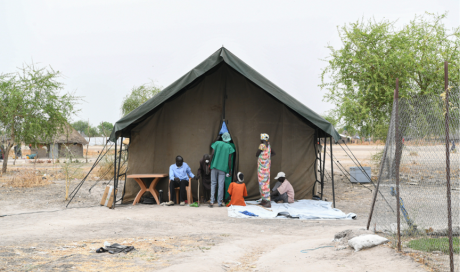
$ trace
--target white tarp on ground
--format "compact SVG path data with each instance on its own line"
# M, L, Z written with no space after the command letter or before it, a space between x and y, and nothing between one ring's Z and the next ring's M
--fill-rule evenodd
M357 215L353 213L345 214L340 210L332 207L332 202L310 200L300 200L290 204L286 203L280 204L271 201L271 209L264 208L259 205L256 205L257 201L246 201L247 206L230 206L228 209L228 216L238 218L247 218L270 219L280 219L287 218L284 216L280 216L279 213L288 214L292 217L297 217L304 220L313 219L355 219ZM242 212L247 211L258 216L258 217L242 214Z

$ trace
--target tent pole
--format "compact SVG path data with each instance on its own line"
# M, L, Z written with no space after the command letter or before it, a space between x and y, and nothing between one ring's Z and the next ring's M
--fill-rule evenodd
M321 201L323 198L324 181L325 171L326 154L326 137L324 137L324 146L323 163L321 181Z
M227 77L225 71L226 73L226 69L225 68L224 74L224 78L223 82L224 80L223 101L223 107L222 116L222 120L225 120L225 115L226 107L225 109L226 102L226 98L227 94L226 96L227 86Z
M115 209L115 196L116 198L115 191L115 185L117 177L116 161L117 157L117 140L115 140L115 144L114 161L114 183L113 196L113 200L112 209Z
M317 141L319 158L319 165L320 181L320 190L322 185L323 180L322 171L323 173L322 166L322 157L321 148L322 146L320 145L321 141L318 133L318 137L316 141ZM321 201L322 199L322 191L321 193Z
M331 171L332 187L333 201L333 205L334 209L336 207L335 202L335 196L334 179L333 162L333 152L332 139L333 139L331 136L330 141L330 145L331 161Z
M118 162L117 173L116 188L114 183L114 190L118 188L119 177L120 173L120 165L122 157L123 145L123 137L121 137L120 143L120 147ZM116 199L113 200L116 201Z
M321 143L321 138L319 138L319 134L318 133L318 138L319 152L319 161L320 181L320 185L321 201L323 198L323 193L322 189L323 179L323 163L322 156L323 158L321 151L322 146Z
M315 188L318 180L317 176L318 166L318 157L317 140L317 129L315 129L315 132L313 140L315 156L314 172L315 176L315 180L313 188L313 196L316 195L316 191Z

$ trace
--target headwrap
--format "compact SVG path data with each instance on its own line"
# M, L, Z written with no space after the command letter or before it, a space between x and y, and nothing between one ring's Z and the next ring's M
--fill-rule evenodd
M223 141L226 142L230 142L231 138L230 134L227 132L225 132L222 136Z
M261 140L263 140L268 141L269 139L269 135L265 133L262 133L261 136Z
M243 173L239 172L238 173L237 175L238 183L242 183L244 181L244 177Z

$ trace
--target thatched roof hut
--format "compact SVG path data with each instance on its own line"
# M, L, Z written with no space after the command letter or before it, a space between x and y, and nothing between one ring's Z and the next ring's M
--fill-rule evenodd
M37 154L39 158L51 158L66 157L69 151L73 157L83 157L83 146L88 144L85 138L78 132L69 124L67 124L63 132L56 136L52 139L51 143L43 141L37 147L31 148L31 152Z
M87 145L88 143L84 137L78 132L69 124L67 124L67 126L64 130L64 132L57 136L53 139L53 142L60 144L67 143Z

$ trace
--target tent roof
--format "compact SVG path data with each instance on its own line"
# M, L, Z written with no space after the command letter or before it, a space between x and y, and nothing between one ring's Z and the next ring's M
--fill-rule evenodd
M336 141L340 140L340 136L331 123L301 103L270 81L256 71L225 48L222 47L209 57L189 72L174 82L159 93L131 112L116 122L113 130L110 136L110 140L114 141L121 136L123 130L129 126L140 122L146 118L142 118L150 113L154 109L166 101L196 79L204 74L220 63L224 62L261 88L267 92L306 119L311 123L328 135L332 136Z

